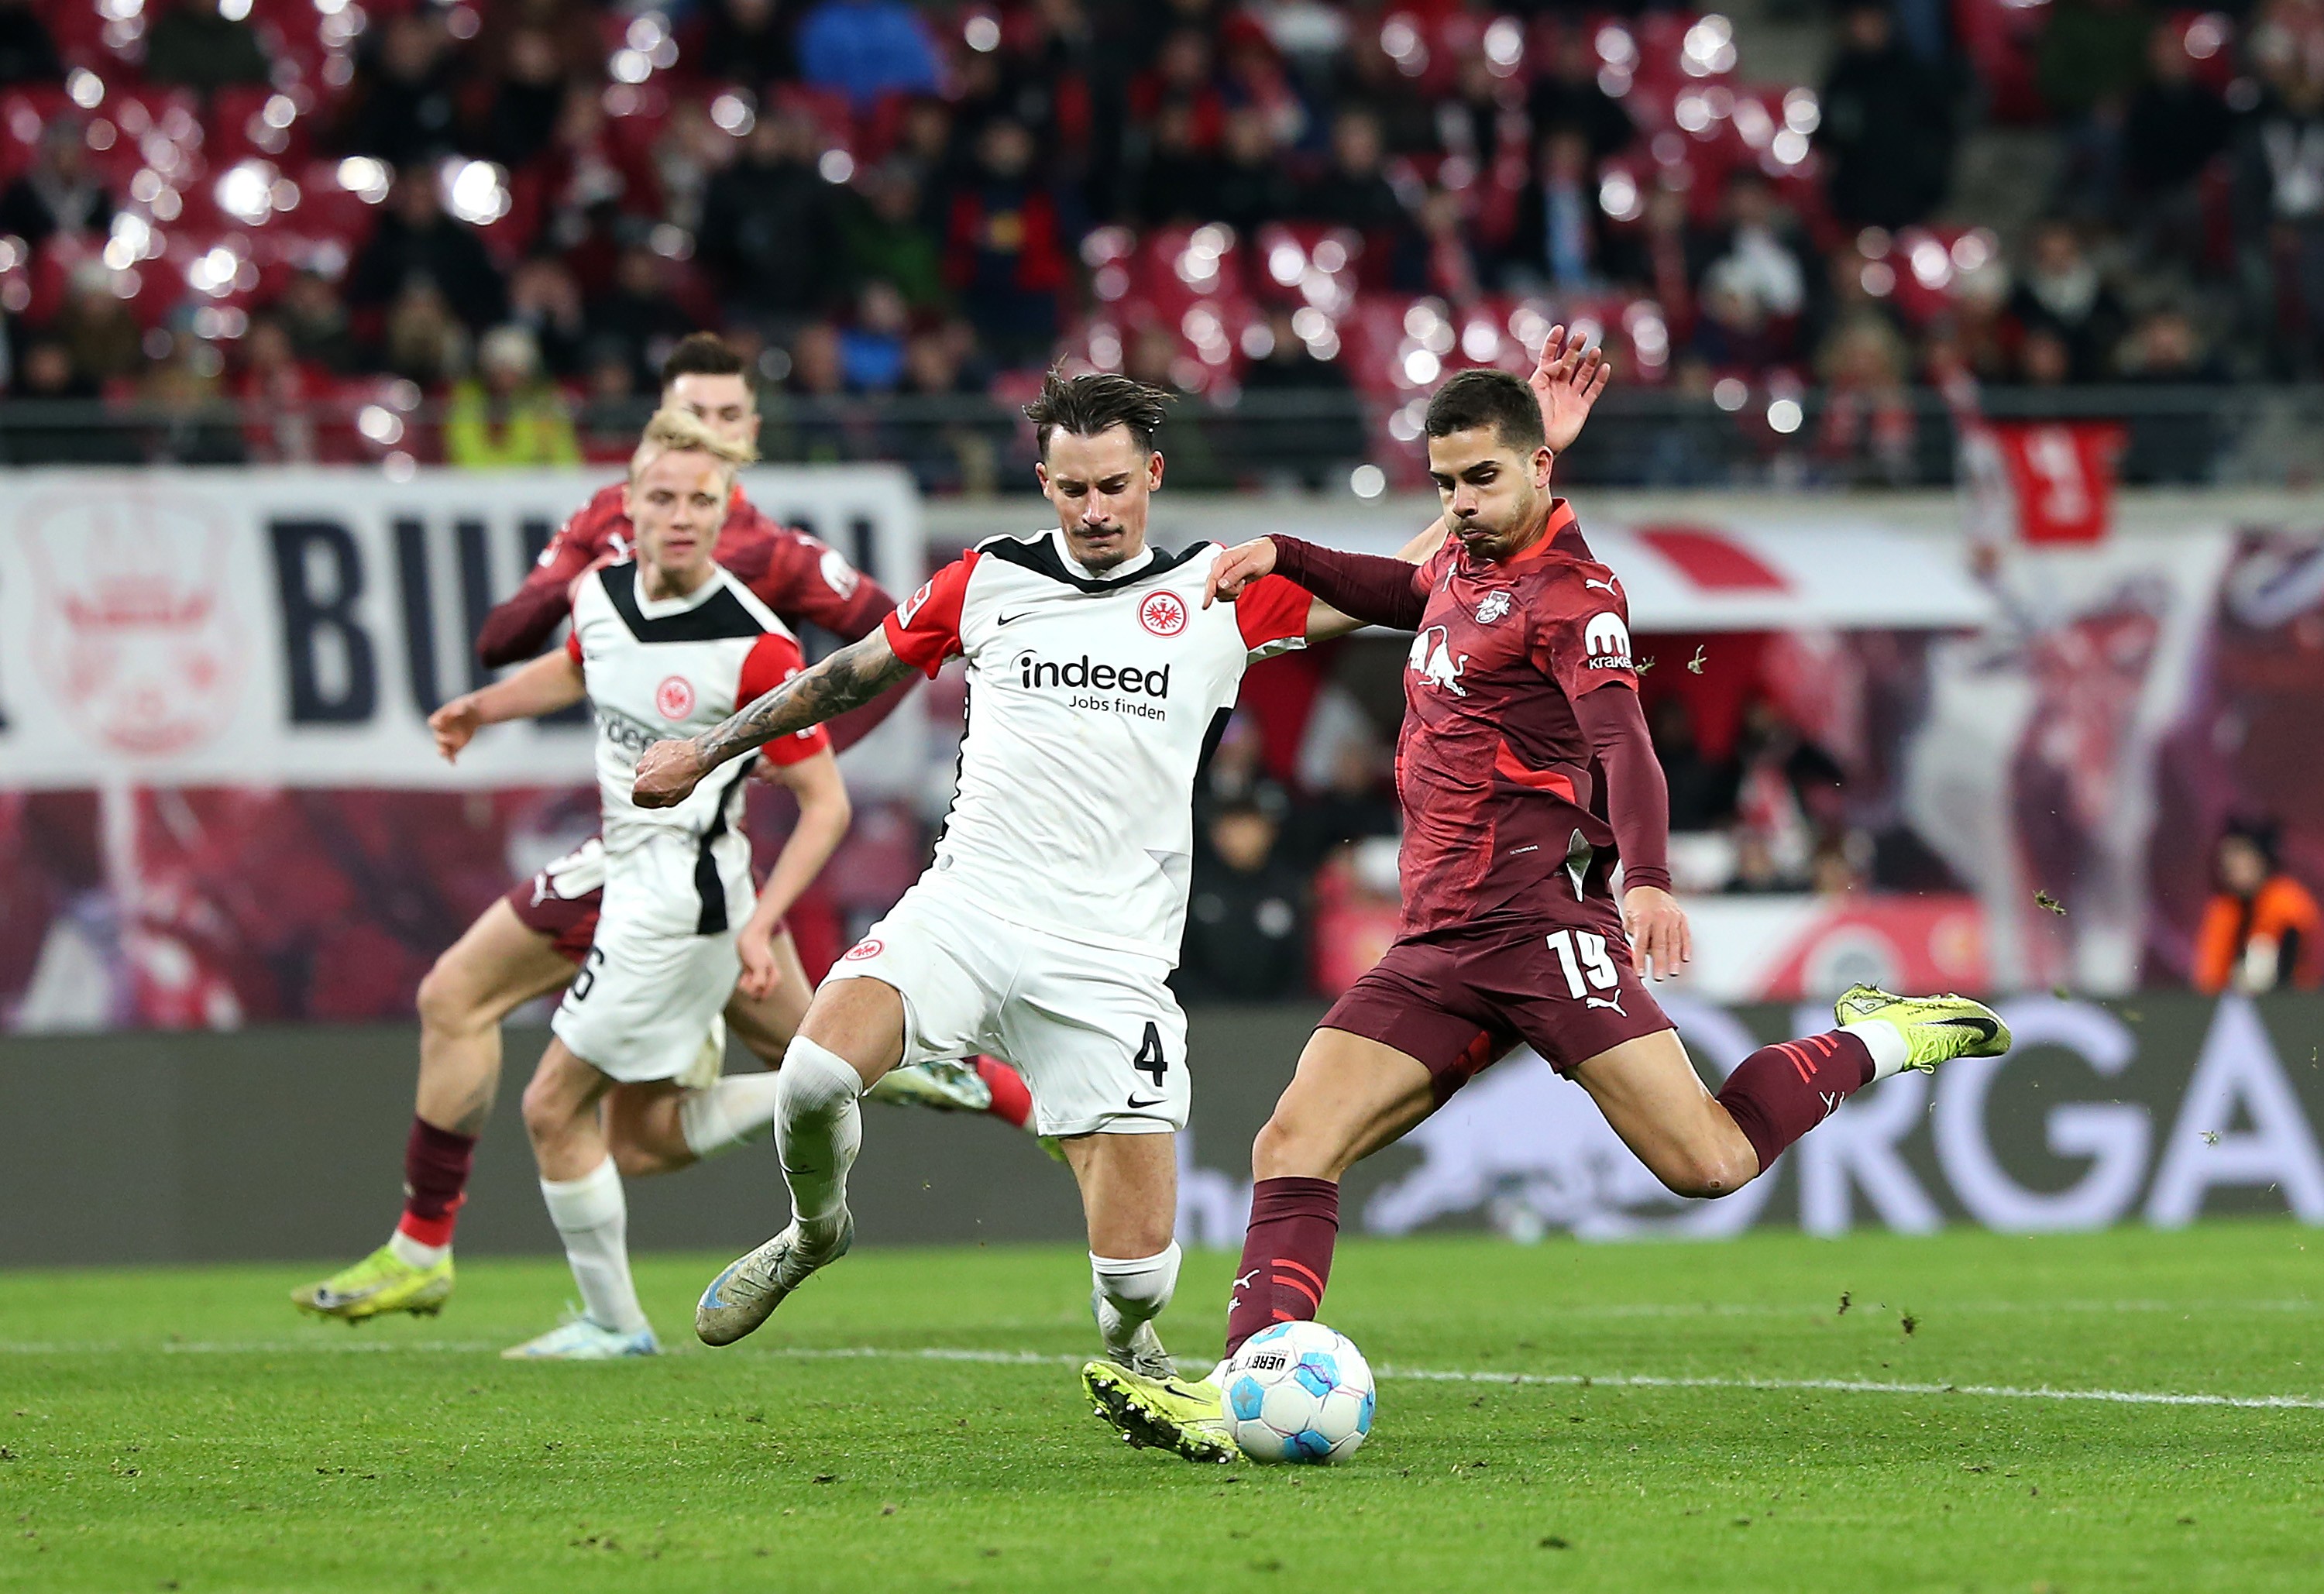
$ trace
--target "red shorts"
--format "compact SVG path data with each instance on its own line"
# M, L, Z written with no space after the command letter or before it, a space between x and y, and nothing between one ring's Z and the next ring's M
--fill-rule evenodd
M1322 1025L1369 1038L1414 1057L1429 1071L1439 1106L1472 1077L1523 1041L1562 1074L1617 1045L1674 1027L1637 974L1613 903L1595 897L1558 912L1529 911L1471 926L1400 939L1335 1002Z
M518 920L532 932L550 937L555 951L577 964L585 959L593 941L602 902L602 887L571 898L558 896L545 871L516 885L505 896Z
M521 925L550 939L555 951L577 965L585 960L593 943L602 906L604 869L602 842L594 837L579 849L557 860L528 880L520 882L504 895ZM788 933L787 924L778 923L777 936Z

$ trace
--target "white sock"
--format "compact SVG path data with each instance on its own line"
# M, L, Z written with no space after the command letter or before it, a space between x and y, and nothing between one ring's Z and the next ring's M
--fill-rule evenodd
M1873 1083L1904 1071L1909 1054L1909 1045L1901 1030L1892 1021L1877 1018L1858 1020L1846 1027L1848 1032L1863 1042L1871 1055L1874 1064Z
M451 1254L451 1245L430 1246L418 1241L399 1229L392 1234L388 1246L393 1255L409 1266L422 1269L433 1267Z
M1159 1314L1171 1300L1180 1268L1181 1250L1175 1241L1163 1251L1144 1258L1115 1259L1091 1254L1093 1277L1097 1290L1097 1318L1101 1335L1110 1350L1126 1350L1138 1328Z
M679 1102L678 1116L685 1142L696 1157L706 1159L745 1143L768 1128L776 1115L780 1073L762 1072L724 1076L706 1089L686 1092Z
M835 1237L845 1209L845 1177L860 1147L862 1078L853 1066L835 1054L801 1037L792 1040L777 1077L779 1089L774 1136L801 1231L816 1242Z
M548 1211L562 1239L587 1319L599 1326L622 1333L636 1333L650 1327L634 1290L626 1249L626 1207L623 1186L611 1156L588 1174L572 1181L540 1181Z

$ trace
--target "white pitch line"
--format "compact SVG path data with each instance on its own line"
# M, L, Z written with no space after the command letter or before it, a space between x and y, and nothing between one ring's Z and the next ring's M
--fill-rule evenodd
M2255 1410L2324 1410L2324 1396L2282 1395L2241 1396L2205 1393L2056 1388L1975 1384L1702 1376L1546 1374L1416 1368L1384 1364L1373 1369L1382 1380L1532 1387L1719 1390L1930 1396ZM238 1342L189 1341L151 1345L120 1342L0 1342L0 1354L55 1355L152 1352L170 1354L338 1354L356 1352L480 1353L501 1349L495 1341L281 1341ZM1082 1355L951 1347L889 1348L861 1346L828 1348L770 1348L754 1354L788 1359L911 1360L1019 1367L1076 1367L1089 1359Z

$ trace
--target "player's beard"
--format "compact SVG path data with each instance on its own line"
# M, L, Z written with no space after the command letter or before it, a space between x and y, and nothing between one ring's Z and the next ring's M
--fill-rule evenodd
M1523 487L1512 505L1507 521L1499 523L1489 530L1480 526L1476 530L1460 537L1463 548L1474 559L1498 561L1513 556L1531 542L1528 533L1536 532L1546 518L1542 511L1542 494L1529 485Z

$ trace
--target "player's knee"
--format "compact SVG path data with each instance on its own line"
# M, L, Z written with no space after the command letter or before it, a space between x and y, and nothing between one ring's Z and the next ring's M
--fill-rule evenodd
M537 1076L527 1086L521 1101L521 1116L529 1137L536 1147L556 1140L570 1126L572 1116L569 1108L545 1076Z
M1747 1147L1739 1150L1729 1147L1684 1148L1659 1159L1654 1172L1672 1193L1692 1199L1715 1199L1732 1193L1750 1181L1757 1173L1756 1159Z
M423 1027L441 1033L461 1033L479 1027L481 1005L477 1000L474 985L449 951L437 960L420 983L417 996L417 1011Z
M1329 1126L1286 1104L1280 1104L1253 1140L1252 1174L1258 1179L1291 1176L1334 1177L1333 1162L1339 1148Z

